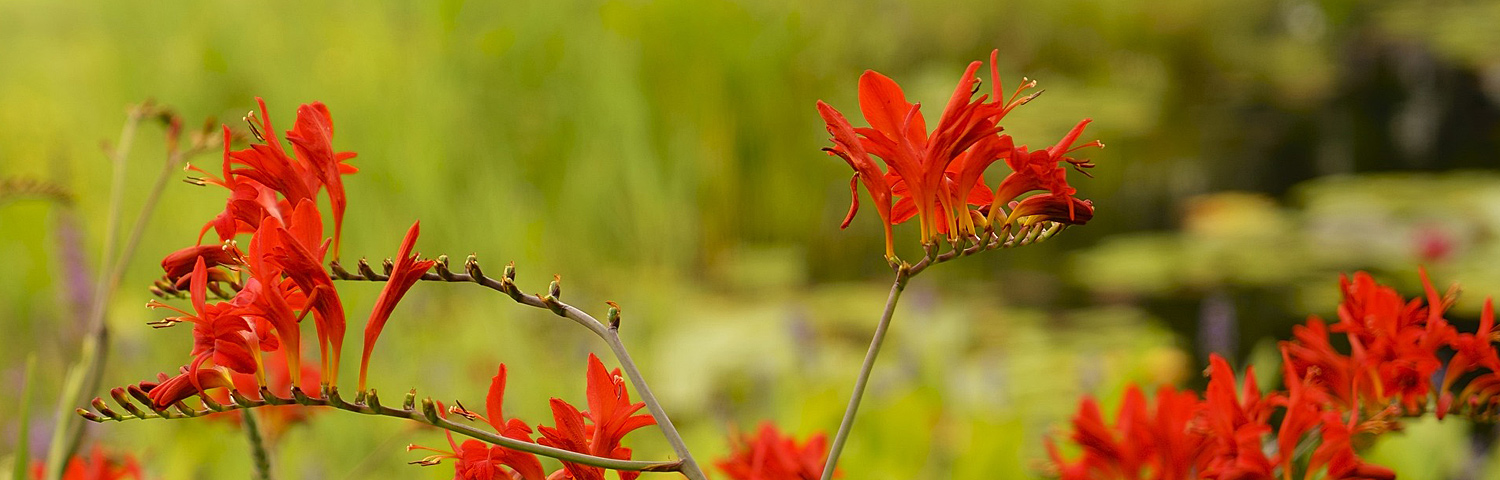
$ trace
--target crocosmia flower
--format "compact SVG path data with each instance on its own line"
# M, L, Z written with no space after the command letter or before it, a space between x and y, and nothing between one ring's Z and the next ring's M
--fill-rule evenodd
M821 101L816 104L834 144L824 151L839 157L853 168L851 209L842 226L846 227L858 211L857 187L861 182L872 199L886 231L887 258L894 258L892 226L916 217L922 244L929 244L944 236L950 241L978 236L996 228L996 223L1051 221L1069 224L1083 224L1093 215L1092 203L1071 197L1077 191L1067 184L1064 164L1082 171L1094 164L1067 156L1078 149L1102 144L1096 141L1074 146L1089 120L1083 120L1056 145L1035 151L1017 145L999 124L1009 112L1037 96L1022 94L1036 83L1026 81L1006 99L995 62L998 51L991 53L992 94L978 95L982 62L971 62L930 130L919 105L909 101L896 81L874 71L866 71L859 79L860 108L870 127L854 127L841 112ZM1012 170L994 191L986 183L982 175L992 164L1003 159ZM1019 198L1026 193L1044 191L1046 196L1035 200Z
M219 388L244 390L253 398L260 386L284 391L295 385L312 397L320 395L319 381L336 387L346 323L344 305L325 267L330 247L336 252L347 202L341 177L356 170L345 163L354 153L335 151L331 145L332 119L327 107L317 102L300 107L294 129L285 133L289 150L274 129L263 101L259 101L261 116L246 118L256 141L244 149L233 150L234 137L225 126L222 164L216 173L192 166L188 168L202 176L190 178L190 184L223 186L229 193L224 210L204 227L197 244L168 254L162 261L164 276L158 291L165 297L186 291L190 307L180 307L157 301L149 306L173 310L178 314L153 323L157 328L190 322L194 340L188 361L179 374L140 384L158 408ZM377 334L401 296L431 263L408 255L415 238L415 227L403 245L400 273L387 287L372 315L373 330L366 340ZM311 315L320 358L318 369L303 369L301 324ZM325 236L323 212L317 204L325 190L333 211L333 237ZM266 353L272 354L281 367L269 369L271 376L284 375L281 380L268 379ZM218 234L218 243L203 245L201 237L211 230Z
M96 445L86 454L79 454L70 459L62 473L61 480L139 480L143 478L139 463L132 455L112 455ZM45 463L39 460L32 463L31 478L35 480L43 480L46 476Z
M755 434L735 439L732 454L717 462L717 467L734 480L816 480L821 477L828 451L826 436L820 432L801 442L780 432L773 424L766 422L761 425Z

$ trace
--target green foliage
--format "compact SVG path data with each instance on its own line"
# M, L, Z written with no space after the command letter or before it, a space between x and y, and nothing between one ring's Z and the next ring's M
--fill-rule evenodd
M951 2L938 9L925 2L625 0L593 2L188 2L69 4L24 0L0 2L0 178L44 179L69 189L75 206L30 197L0 203L0 381L11 382L27 354L40 359L35 398L53 400L78 349L77 277L60 264L99 252L109 174L97 142L117 134L122 106L151 97L192 119L212 115L232 125L263 95L279 128L289 129L297 103L324 100L337 121L336 147L357 151L343 251L350 256L389 257L406 224L423 219L422 252L519 263L519 283L537 291L557 272L566 278L571 302L592 308L612 299L625 307L623 334L701 459L723 452L726 427L773 419L798 434L834 427L885 291L880 233L868 210L845 232L836 227L847 208L847 167L817 150L828 143L812 105L819 98L853 113L858 72L872 68L900 80L932 116L965 63L998 48L1006 84L1037 77L1047 93L1010 117L1015 138L1032 146L1051 144L1079 118L1094 117L1088 136L1105 140L1094 179L1074 183L1100 207L1095 222L1040 245L949 264L917 280L901 310L846 458L846 478L989 478L1033 473L1042 438L1066 418L1080 393L1098 393L1108 409L1127 381L1188 383L1199 364L1185 353L1202 295L1224 291L1239 302L1246 345L1277 335L1308 312L1331 313L1334 272L1368 267L1413 280L1419 234L1439 231L1455 242L1450 257L1431 263L1435 277L1460 281L1473 292L1499 293L1496 178L1490 173L1309 179L1327 175L1403 169L1493 168L1496 137L1495 2L1187 1ZM508 410L534 422L546 419L546 397L581 398L584 351L604 349L573 326L465 286L421 285L391 320L370 383L388 392L410 388L478 402L497 362L512 365ZM216 188L170 187L109 311L115 344L104 384L130 384L183 363L186 331L149 331L143 304L160 255L188 243L224 200ZM415 473L398 450L407 442L439 443L433 432L333 414L279 440L284 477L447 476L444 468ZM215 477L248 471L248 457L206 440L237 434L221 421L116 424L96 432L104 443L140 449L149 471L164 478ZM148 186L165 149L152 125L144 128L127 176L130 186ZM351 284L341 292L354 320L367 311L379 287ZM637 435L640 456L660 457L670 450L652 435ZM1379 458L1403 467L1417 450L1381 447ZM3 388L0 411L16 411L16 388ZM66 242L69 228L82 228L80 245ZM134 212L141 195L127 194L126 212Z

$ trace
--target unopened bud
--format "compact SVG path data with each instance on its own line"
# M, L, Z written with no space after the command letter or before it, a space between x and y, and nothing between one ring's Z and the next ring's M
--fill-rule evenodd
M114 420L123 420L123 417L109 408L102 398L95 397L91 403L92 406L101 414Z
M367 258L361 258L357 264L358 272L368 280L378 280L378 277L369 264Z
M483 282L484 276L477 260L477 256L473 254L468 256L465 265L466 273L472 278L470 279L476 282Z
M974 224L976 233L987 231L990 225L985 215L977 210L968 210L970 218Z
M111 396L123 409L139 418L144 416L144 412L137 407L126 394L126 389L118 387L110 391Z
M98 423L104 422L104 419L93 413L85 409L81 408L77 408L75 411L76 413L87 420Z
M439 423L441 419L435 403L431 398L424 398L422 401L422 411L428 422L435 425Z
M447 255L439 255L435 261L434 268L439 277L446 281L453 281L453 276L451 271L449 268L449 259Z
M561 293L560 284L560 275L554 275L554 280L549 284L548 291L548 296L555 300L560 298Z
M621 308L614 302L610 301L606 302L610 307L607 313L607 317L608 323L611 329L618 330L621 319Z

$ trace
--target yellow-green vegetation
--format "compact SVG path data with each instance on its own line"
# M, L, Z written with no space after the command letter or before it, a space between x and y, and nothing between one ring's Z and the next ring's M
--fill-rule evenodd
M356 151L342 251L346 258L392 256L407 225L422 220L421 253L517 263L522 288L540 292L555 273L566 281L569 302L602 313L607 300L624 306L624 339L702 464L727 451L726 434L770 418L795 434L835 430L889 283L878 222L861 217L843 232L849 167L817 150L828 143L813 102L855 106L856 79L866 67L899 78L929 116L937 115L963 65L997 48L1007 84L1033 77L1047 93L1007 119L1008 133L1024 144L1048 145L1083 116L1109 148L1085 154L1100 166L1072 183L1099 208L1094 221L1042 244L941 265L908 287L841 466L850 479L1009 478L1039 474L1044 436L1057 434L1082 394L1098 395L1108 411L1129 382L1202 385L1198 334L1205 297L1223 298L1237 319L1239 354L1274 372L1275 357L1250 347L1336 305L1335 272L1364 267L1399 273L1389 279L1414 282L1417 262L1477 293L1456 309L1472 317L1482 296L1500 293L1496 233L1500 178L1491 170L1500 147L1500 59L1492 1L1415 7L1404 2L1198 0L1171 4L1119 0L1039 2L616 0L597 2L70 2L0 1L0 287L0 458L15 456L24 418L32 459L44 455L63 376L76 357L105 222L110 171L98 143L117 141L125 106L151 98L195 122L209 116L234 126L264 96L278 129L290 129L297 104L323 100L336 119L335 148ZM369 381L384 393L408 390L480 404L497 362L510 365L507 413L537 424L549 418L547 396L582 401L585 352L607 348L575 325L469 285L421 283L412 290L387 326ZM194 241L202 222L223 208L222 190L175 183L168 187L117 293L107 300L113 344L103 385L131 384L184 363L188 328L151 330L157 314L142 308L162 255ZM391 420L326 412L277 440L276 468L283 478L450 478L450 468L408 466L407 443L441 444L442 433ZM228 422L176 419L91 426L90 441L137 453L153 478L235 478L251 470L243 438ZM1370 460L1416 475L1440 449L1447 471L1490 471L1460 423L1420 424L1376 447ZM163 160L160 129L148 123L129 158L124 212L132 219ZM340 292L355 324L367 313L381 286L350 282ZM671 450L653 431L629 439L639 458L665 458ZM35 355L28 415L19 417L27 358ZM1372 171L1461 169L1461 173L1362 175ZM1439 260L1422 257L1434 241L1452 242ZM214 153L195 161L217 169Z

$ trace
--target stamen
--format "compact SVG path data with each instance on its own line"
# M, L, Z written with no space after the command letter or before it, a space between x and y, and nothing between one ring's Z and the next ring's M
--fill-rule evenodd
M173 318L169 318L160 320L151 322L147 322L147 325L155 329L165 328L173 326L181 322Z
M455 406L449 408L449 413L462 416L471 421L478 419L480 416L466 409L458 400L454 400Z
M264 143L265 139L256 124L255 119L255 112L253 111L248 112L246 116L242 117L242 120L246 122L253 136L260 142Z
M168 304L167 304L154 300L148 302L147 307L152 309L165 308L182 314L191 318L194 314Z

